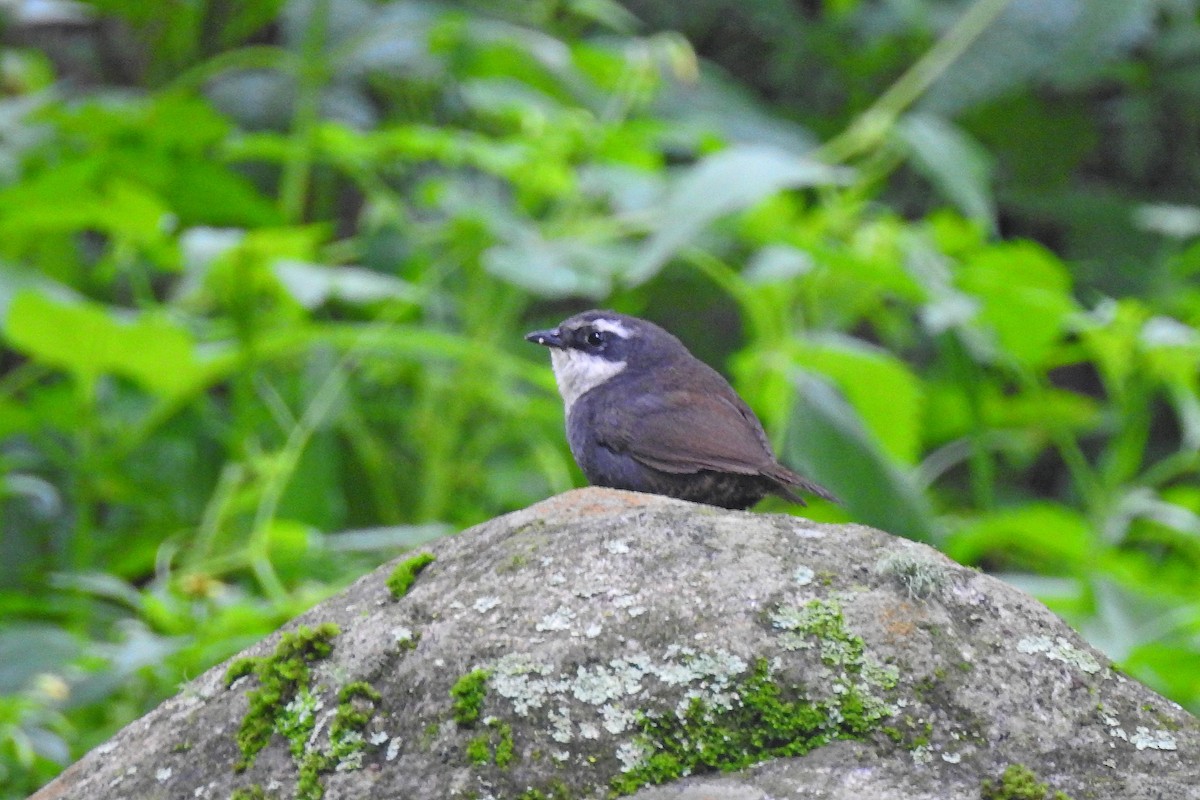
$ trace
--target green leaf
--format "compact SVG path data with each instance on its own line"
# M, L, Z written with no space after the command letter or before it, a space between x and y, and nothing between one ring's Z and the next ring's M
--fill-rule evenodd
M635 285L651 279L673 254L693 239L710 223L723 215L749 207L783 189L837 184L846 182L850 175L848 171L771 147L742 145L732 147L709 156L688 169L676 182L661 212L661 225L625 276L626 282Z
M1083 515L1069 507L1048 503L1032 503L1021 507L990 512L960 526L947 538L943 551L948 555L963 564L977 564L986 557L1005 556L1020 567L1040 572L1052 572L1062 569L1076 568L1089 562L1089 555L1096 543L1091 527Z
M620 3L613 0L573 0L565 5L571 13L598 23L610 31L632 34L640 29L642 24L640 20Z
M746 281L752 285L757 285L786 282L811 272L817 265L810 252L784 244L771 244L758 250L747 265L742 274Z
M965 215L982 223L994 231L996 224L996 211L991 190L992 164L987 151L960 129L941 117L928 114L910 114L899 121L894 132L911 157L914 167L935 185L946 198L958 206Z
M0 629L0 694L15 694L28 688L28 683L40 673L61 671L82 653L83 648L79 640L58 625L17 622Z
M1157 5L1147 0L1094 0L1011 3L957 61L953 68L940 75L920 104L950 115L1011 93L1039 78L1054 84L1076 87L1101 78L1115 68L1111 61L1151 38Z
M1152 374L1167 382L1188 383L1196 376L1200 358L1200 330L1167 316L1155 316L1147 320L1140 331L1139 343L1146 356L1146 362Z
M173 167L170 178L163 190L164 197L180 220L181 226L204 224L219 226L267 226L279 224L282 220L276 206L259 192L252 182L224 164L210 161L182 161Z
M302 568L309 559L315 548L316 532L310 525L296 520L275 518L268 522L267 539L270 558L272 565L285 580L303 577Z
M797 388L797 397L783 450L784 459L835 493L857 521L919 541L931 541L940 537L940 527L924 497L907 477L882 453L853 410L829 384L813 376L798 373L793 379Z
M976 298L982 304L976 320L988 329L1002 354L1025 366L1038 367L1043 365L1066 329L1070 316L1078 310L1070 291L1070 277L1063 263L1043 248L1031 242L1019 241L992 246L969 258L958 272L957 281L959 287Z
M571 297L602 297L610 293L614 266L628 261L628 255L616 247L592 245L584 241L562 238L547 241L534 229L521 229L506 243L493 246L483 253L484 268L491 274L537 296L556 299Z
M1124 298L1120 300L1105 299L1094 309L1080 318L1079 333L1087 352L1105 381L1107 391L1119 397L1137 368L1138 362L1136 355L1145 322L1150 314L1144 304L1136 298Z
M0 232L7 237L26 236L39 237L48 234L95 230L143 244L154 243L165 237L170 219L169 210L158 197L141 185L119 178L110 179L98 187L97 166L86 161L48 172L0 191Z
M914 464L919 454L923 400L920 380L902 361L884 351L848 337L830 337L820 340L797 343L793 351L795 362L832 380L852 406L867 430L890 457L904 464Z
M23 293L31 292L56 298L63 302L73 301L77 296L72 290L34 270L0 261L0 330L4 329L10 306L14 299Z
M1200 706L1200 655L1193 642L1181 637L1176 641L1167 643L1151 642L1133 648L1123 664L1132 674L1157 688L1169 697L1194 709ZM1168 615L1172 612L1164 609L1163 614Z
M37 293L27 291L18 295L11 304L3 333L12 347L34 359L70 372L86 386L105 374L117 374L133 380L147 390L167 398L185 395L198 386L207 372L197 358L195 342L189 332L165 317L151 314L120 316L112 310L98 304L57 302Z
M970 434L980 426L988 430L1027 431L1039 433L1043 439L1057 433L1076 433L1094 428L1102 419L1099 405L1093 398L1067 390L1044 388L1014 393L992 383L984 383L974 386L951 380L934 380L926 383L925 432L927 443L937 444Z
M419 301L421 293L417 287L396 277L360 267L345 265L334 267L291 259L281 259L273 264L274 273L284 287L298 303L309 309L316 308L332 299L354 304L364 304L388 300Z

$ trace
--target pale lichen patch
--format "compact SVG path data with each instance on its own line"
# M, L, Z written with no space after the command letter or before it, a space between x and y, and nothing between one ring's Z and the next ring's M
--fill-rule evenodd
M541 632L562 631L569 630L572 622L576 616L575 612L565 605L561 605L553 612L543 617L541 621L535 626L537 631Z
M527 716L531 710L544 706L550 694L557 690L557 683L546 678L554 670L551 666L537 661L525 654L513 653L505 656L497 660L490 669L489 688L512 703L514 712L519 716Z
M652 753L649 747L643 741L635 739L631 741L623 742L617 747L616 756L623 772L629 772L641 765Z
M1174 735L1165 730L1151 730L1144 726L1137 726L1134 735L1128 740L1139 750L1149 749L1162 750L1177 750L1177 744Z
M1052 640L1048 637L1040 636L1021 639L1017 645L1018 651L1025 654L1041 654L1051 660L1063 662L1089 674L1094 674L1100 671L1101 666L1098 660L1090 653L1074 646L1065 638L1060 636Z
M629 709L611 705L607 705L600 708L600 714L603 720L603 726L611 735L618 735L632 728L638 719L635 712Z
M501 601L499 597L493 596L485 596L477 599L472 605L473 610L479 613L485 613L500 605Z

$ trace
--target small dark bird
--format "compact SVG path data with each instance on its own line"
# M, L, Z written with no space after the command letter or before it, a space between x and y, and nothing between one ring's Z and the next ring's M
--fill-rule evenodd
M557 384L565 404L569 447L590 484L657 494L733 509L746 509L770 493L804 505L794 488L834 501L833 494L777 462L760 421L721 375L691 354L678 338L651 322L609 311L593 310L569 318L553 329L527 333L526 340L549 347Z

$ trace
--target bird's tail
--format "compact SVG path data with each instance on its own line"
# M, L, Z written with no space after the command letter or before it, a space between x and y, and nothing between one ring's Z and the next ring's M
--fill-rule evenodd
M791 501L803 506L808 504L791 489L795 488L835 503L841 502L834 494L815 482L808 479L781 465L776 465L776 469L771 471L766 477L773 480L775 493Z

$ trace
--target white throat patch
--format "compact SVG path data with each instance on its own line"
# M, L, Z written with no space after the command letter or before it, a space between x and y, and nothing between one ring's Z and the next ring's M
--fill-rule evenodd
M572 406L579 397L623 371L627 365L625 361L609 361L599 356L590 354L571 348L566 349L552 348L550 352L553 370L560 393L564 401L565 413L569 416ZM614 331L618 335L623 335Z

